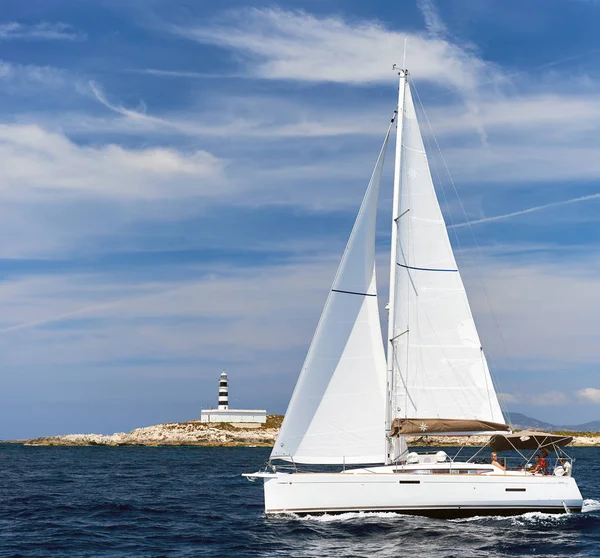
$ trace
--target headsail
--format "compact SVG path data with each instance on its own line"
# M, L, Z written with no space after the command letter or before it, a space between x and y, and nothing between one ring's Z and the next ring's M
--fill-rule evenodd
M406 83L404 104L399 202L397 225L396 280L393 338L393 361L391 405L392 431L399 432L408 431L408 423L401 429L402 419L424 419L422 431L428 430L432 419L457 419L504 427L504 420L455 259L432 181L409 85ZM450 426L459 424L448 420Z
M271 459L290 459L299 463L341 464L364 463L381 463L385 461L385 441L384 428L386 365L378 311L375 270L375 239L377 204L385 153L390 132L390 126L330 292L285 416L278 438L271 454Z

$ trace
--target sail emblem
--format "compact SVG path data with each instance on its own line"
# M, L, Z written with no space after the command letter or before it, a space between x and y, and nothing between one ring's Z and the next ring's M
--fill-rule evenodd
M414 179L415 178L419 176L419 173L412 167L408 169L407 174L409 177Z

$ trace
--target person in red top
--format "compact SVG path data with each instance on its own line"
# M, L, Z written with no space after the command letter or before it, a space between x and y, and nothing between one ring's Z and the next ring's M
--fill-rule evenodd
M547 474L548 465L546 460L548 453L546 449L542 449L541 456L536 455L536 463L534 469L531 471L534 473L539 472L543 474Z
M548 472L548 461L547 463L548 452L546 449L542 449L541 454L540 464L543 474L547 474Z

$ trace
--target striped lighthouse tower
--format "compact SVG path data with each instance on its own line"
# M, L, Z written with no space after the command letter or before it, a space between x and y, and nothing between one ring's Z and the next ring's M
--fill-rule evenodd
M253 428L266 422L266 410L244 409L229 409L228 384L228 376L224 369L220 374L219 387L218 408L201 410L201 422L216 423L246 423L247 427Z
M218 406L218 410L228 410L228 381L226 372L223 370L220 376Z

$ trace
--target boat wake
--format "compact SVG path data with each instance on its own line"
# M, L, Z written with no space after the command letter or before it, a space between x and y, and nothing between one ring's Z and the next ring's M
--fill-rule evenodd
M515 526L524 526L538 524L559 524L579 516L579 514L568 513L556 514L552 514L541 512L527 512L520 515L512 516L475 516L467 518L454 519L449 521L456 523L483 522L494 521L508 522ZM600 510L600 500L584 500L582 513L588 513Z
M333 515L314 515L299 516L295 514L287 514L288 517L299 520L304 521L327 523L335 523L353 521L365 521L375 519L381 519L394 520L400 518L406 518L408 516L392 512L350 512L346 513Z
M446 520L453 523L483 522L496 521L509 522L516 526L539 523L561 523L576 515L571 513L553 514L541 512L527 512L520 515L512 516L493 515L477 516ZM376 519L384 519L391 520L404 519L415 516L391 512L348 512L346 513L331 515L326 514L320 515L305 515L301 516L293 513L283 514L280 516L295 520L304 521L326 523L338 523L352 521L366 521ZM583 503L582 513L587 513L600 511L600 500L586 499Z
M574 515L569 513L557 514L552 514L541 512L526 512L520 515L510 516L495 515L485 516L475 516L467 518L454 519L449 521L457 523L482 522L497 521L508 522L516 526L544 522L550 522L559 523Z
M587 513L591 512L598 511L600 510L600 500L589 499L585 499L583 502L582 512Z
M515 526L521 526L544 523L560 523L572 518L575 514L567 513L557 514L553 514L541 512L526 512L522 514L514 516L493 515L473 516L474 517L451 519L445 521L452 523L486 522L495 521L507 522ZM289 518L304 521L326 523L336 523L358 521L367 521L378 519L394 520L416 518L421 518L422 516L407 515L394 512L348 512L348 513L329 515L310 515L300 516L292 513L284 515ZM600 501L592 500L585 500L583 512L600 510Z
M510 518L511 522L514 526L537 525L559 524L572 519L576 515L571 513L555 514L551 514L540 512L529 512L518 516L512 517Z

